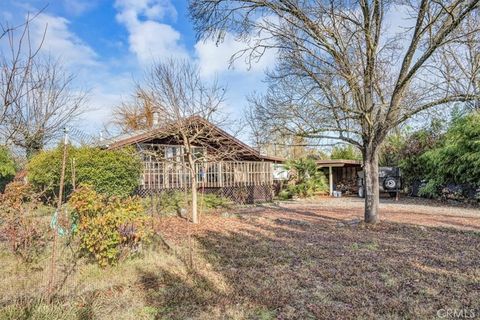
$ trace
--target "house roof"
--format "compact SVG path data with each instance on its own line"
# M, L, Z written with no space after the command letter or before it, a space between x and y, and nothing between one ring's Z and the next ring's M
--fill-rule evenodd
M336 159L334 160L317 160L316 162L319 167L354 167L358 166L358 167L362 166L362 162L357 160L352 160Z
M164 124L152 129L144 130L139 130L124 134L103 142L103 146L109 149L115 149L134 144L145 142L152 139L160 137L166 137L171 135L171 131L174 126L173 124ZM258 158L260 160L265 160L275 162L283 162L285 161L281 158L265 155L261 155L260 152L251 147L228 133L222 129L203 118L198 116L193 116L186 119L187 123L201 124L207 126L219 137L224 140L223 142L232 144L242 150L242 153Z

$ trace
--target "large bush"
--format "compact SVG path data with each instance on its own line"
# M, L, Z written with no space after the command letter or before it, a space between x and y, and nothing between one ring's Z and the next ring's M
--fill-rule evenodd
M103 150L98 148L86 147L77 148L70 146L68 150L68 159L66 168L65 187L66 194L70 193L73 187L72 172L74 172L76 185L84 184L92 186L98 192L110 196L114 195L123 197L131 194L139 185L141 170L141 160L134 150L129 148L118 150ZM33 157L28 164L27 168L29 181L35 189L45 191L47 195L51 197L55 195L59 187L60 175L63 149L59 147L55 149L41 152Z
M29 185L18 182L12 182L6 186L4 193L0 195L0 240L4 242L10 251L23 262L28 263L36 262L46 247L48 234L47 228L36 219L35 213L38 209L39 204Z
M321 170L319 170L315 160L307 158L302 158L300 159L292 160L286 163L286 169L290 171L291 174L290 179L286 188L280 192L279 196L284 199L290 198L294 196L303 197L309 197L319 192L326 192L328 189L328 185L325 176Z
M424 163L425 178L430 181L434 181L437 188L432 190L429 194L435 195L434 190L440 191L439 187L449 184L465 185L471 188L480 188L480 113L476 112L463 117L454 119L441 142L437 147L424 153L419 159Z
M128 197L123 199L112 197L107 197L98 193L88 186L82 186L73 193L68 203L72 209L72 219L74 224L78 226L75 234L80 238L80 247L83 253L103 267L117 263L118 261L134 252L138 252L144 244L149 242L153 234L151 217L147 216L140 199Z
M16 167L15 162L8 148L1 146L0 149L0 192L4 190L6 185L13 180L16 172Z
M434 120L429 127L412 132L407 131L393 135L387 139L382 149L382 165L398 165L402 170L404 185L410 186L414 184L419 185L421 180L425 180L418 193L420 196L432 198L437 197L442 193L450 193L452 198L472 198L476 188L480 188L480 112L474 112L465 116L453 115L453 120L446 126L442 120Z

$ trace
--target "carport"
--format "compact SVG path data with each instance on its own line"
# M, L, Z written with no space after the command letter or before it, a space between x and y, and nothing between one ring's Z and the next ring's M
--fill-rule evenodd
M355 160L346 160L341 159L337 160L319 160L316 162L318 167L323 170L326 175L328 175L329 183L329 192L331 197L334 191L338 189L336 188L338 184L342 183L348 185L352 184L356 186L357 173L362 170L362 162Z

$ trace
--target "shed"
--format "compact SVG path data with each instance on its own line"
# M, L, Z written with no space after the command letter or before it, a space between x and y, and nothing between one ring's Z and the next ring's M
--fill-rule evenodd
M333 191L341 191L344 193L356 193L358 188L357 185L357 173L362 170L362 162L357 160L346 160L340 159L338 160L319 160L316 162L318 167L321 168L328 177L329 183L329 191L330 195L333 195Z

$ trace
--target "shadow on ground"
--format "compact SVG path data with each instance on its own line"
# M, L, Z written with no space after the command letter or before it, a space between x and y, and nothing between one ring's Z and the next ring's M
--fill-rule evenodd
M480 233L449 229L419 227L402 224L386 223L374 226L340 224L330 217L324 217L309 211L283 209L274 214L245 214L235 218L216 218L221 219L232 219L236 225L230 229L205 231L196 235L198 258L226 283L228 290L218 291L208 278L200 272L193 272L187 277L178 277L173 270L164 269L155 274L139 272L148 305L157 308L157 318L200 318L208 314L212 318L230 318L224 314L232 310L242 309L243 313L236 313L242 318L312 319L403 318L435 318L438 310L448 308L480 310L480 267L478 258L480 254ZM197 265L197 271L205 266Z

